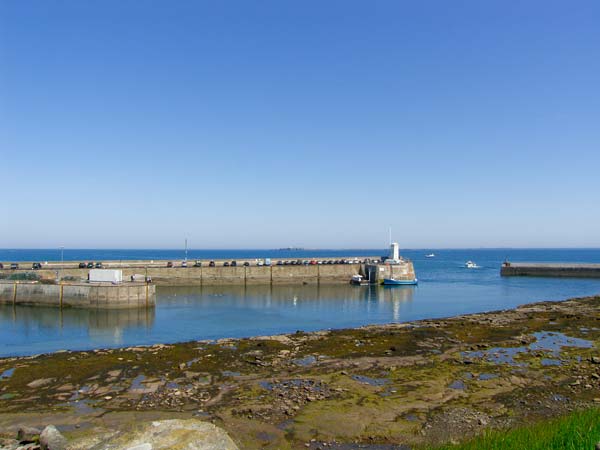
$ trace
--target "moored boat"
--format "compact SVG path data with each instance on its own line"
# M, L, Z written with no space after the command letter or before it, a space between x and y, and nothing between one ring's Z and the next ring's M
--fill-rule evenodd
M481 266L479 266L474 262L469 260L465 263L465 267L471 269L479 268Z
M369 283L369 281L364 279L365 278L361 275L357 274L358 275L353 275L350 281L350 284L355 285L368 285Z
M418 284L418 280L416 278L411 280L400 280L393 278L384 278L383 281L383 285L390 286L412 285L416 285Z

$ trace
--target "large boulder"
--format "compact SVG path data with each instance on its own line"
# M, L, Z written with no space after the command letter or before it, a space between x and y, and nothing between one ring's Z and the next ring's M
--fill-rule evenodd
M65 450L67 445L67 441L57 429L53 425L49 425L41 432L39 439L41 450Z
M130 431L122 431L99 441L97 439L94 446L90 445L86 448L93 450L238 450L238 448L225 431L210 423L194 419L181 420L180 419L148 422L142 424ZM80 443L71 448L84 448Z

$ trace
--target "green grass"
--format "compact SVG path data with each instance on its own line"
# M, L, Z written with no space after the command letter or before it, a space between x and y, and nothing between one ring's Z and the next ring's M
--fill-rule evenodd
M431 450L483 450L487 449L500 450L594 450L596 442L600 442L600 409L595 408L572 413L560 418L536 423L531 425L509 430L495 430L489 431L474 439L457 445L444 445L440 447L430 447Z

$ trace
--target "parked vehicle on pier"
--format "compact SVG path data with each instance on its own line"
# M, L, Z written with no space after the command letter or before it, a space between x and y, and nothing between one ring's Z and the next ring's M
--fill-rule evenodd
M89 270L90 269L94 268L94 263L92 262L88 262L86 266Z
M229 267L230 265L231 264L227 261L226 260L223 264L223 267Z
M279 260L280 261L277 261L276 265L279 266L280 266L284 265L283 261Z
M173 262L169 261L166 266L168 268L172 268L173 266Z
M187 268L188 266L187 261L183 261L181 264L182 269L183 268Z
M271 266L272 264L271 259L269 258L265 258L264 263L265 266Z
M198 260L196 260L193 266L194 267L200 267L202 266L202 262Z
M250 266L250 263L247 261L242 264L246 267Z
M13 270L15 270L19 268L19 264L17 263L11 263L10 268Z
M80 262L82 263L79 263L78 267L81 269L85 269L86 267L86 263L84 262Z
M231 267L235 267L237 266L237 262L236 261L232 261L231 263Z
M34 262L32 265L32 269L35 270L41 269L42 267L41 263L37 262Z
M215 263L214 261L210 261L209 263L209 267L215 267Z
M103 263L101 262L96 262L95 264L95 268L100 269L104 268L103 267Z
M0 269L4 269L4 266L1 262L0 265Z

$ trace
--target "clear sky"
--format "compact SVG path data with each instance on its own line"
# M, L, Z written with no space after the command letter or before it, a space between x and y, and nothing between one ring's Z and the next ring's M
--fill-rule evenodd
M402 247L539 247L600 246L600 4L597 0L563 1L544 0L366 1L339 0L161 1L0 0L0 247L181 247L186 236L192 248L265 248L289 246L333 248L386 247L389 225Z

